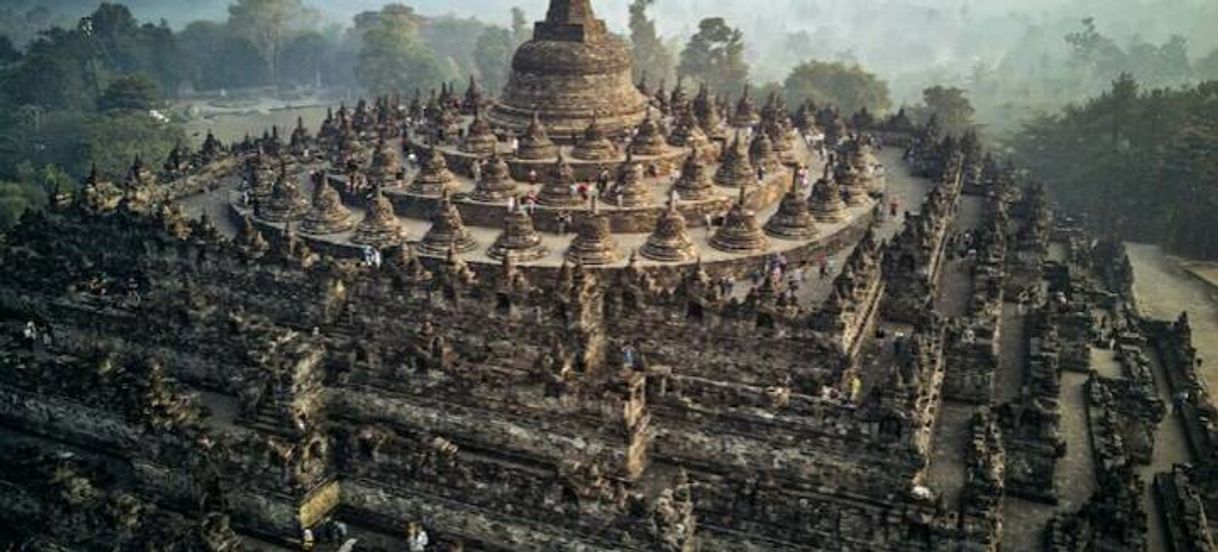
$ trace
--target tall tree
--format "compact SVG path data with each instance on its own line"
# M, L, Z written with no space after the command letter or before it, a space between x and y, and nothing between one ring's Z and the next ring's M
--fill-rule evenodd
M889 89L886 83L857 65L849 65L837 62L809 61L796 66L785 80L783 87L788 105L799 105L808 100L823 106L835 106L848 116L866 108L871 114L880 114L890 107Z
M748 80L749 68L744 59L744 42L742 32L729 26L722 17L702 19L697 33L692 36L680 57L680 62L677 69L680 76L692 78L706 83L715 94L730 94L735 92Z
M229 7L229 24L235 33L246 38L257 50L266 67L271 83L278 84L278 69L279 59L283 46L295 31L304 27L311 14L304 6L301 0L238 0Z
M524 12L522 8L518 7L511 7L511 29L514 45L518 46L529 40L531 36L531 31Z
M942 127L952 133L960 134L965 132L974 126L973 116L975 112L964 90L954 87L945 87L937 85L923 90L923 101L925 105L926 117L935 116Z
M498 94L506 85L510 69L515 46L512 34L509 30L501 27L488 27L479 35L474 54L474 59L482 79L483 87L492 94Z
M675 67L673 56L658 34L654 20L647 18L647 11L657 0L634 0L629 7L630 16L629 20L630 34L633 50L634 63L633 67L635 81L640 80L644 74L655 80L666 80L673 76Z
M407 91L417 88L436 87L448 77L432 52L425 47L418 38L418 19L412 8L399 5L389 5L382 10L378 22L363 34L356 70L356 76L367 90L374 94L382 94Z

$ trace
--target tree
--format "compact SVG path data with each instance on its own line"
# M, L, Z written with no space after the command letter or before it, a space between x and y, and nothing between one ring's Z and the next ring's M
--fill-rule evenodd
M310 31L295 36L284 48L282 56L284 68L280 77L290 84L305 85L311 84L320 80L325 56L330 44L322 34L314 31Z
M654 21L647 17L647 9L653 5L656 0L634 0L629 7L630 16L629 23L634 62L634 78L638 82L645 74L656 80L666 80L672 77L674 72L674 63L673 56L659 36Z
M1205 57L1198 61L1195 67L1194 72L1197 77L1203 80L1218 80L1218 49L1216 49Z
M130 111L147 112L157 106L159 94L156 83L144 75L137 75L119 77L112 81L99 99L98 105L99 111Z
M935 116L942 127L951 133L962 134L974 126L973 116L975 112L964 90L954 87L945 87L937 85L923 90L923 99L925 106L925 118Z
M788 105L799 105L808 100L822 106L834 106L847 114L853 114L865 108L873 114L883 113L891 104L888 87L886 83L857 65L848 65L838 62L809 61L795 67L784 82L783 87Z
M523 10L518 7L511 7L511 29L514 46L518 46L528 41L531 36L531 32Z
M680 57L680 62L677 69L680 76L688 77L705 82L713 93L728 95L736 92L748 79L749 69L743 58L744 48L743 35L739 30L729 27L722 17L702 19L697 33L692 36Z
M497 93L503 89L507 82L515 47L511 31L501 27L488 27L479 36L474 53L474 60L482 79L483 88L493 93Z
M436 87L447 79L440 64L432 53L420 43L417 36L418 26L413 10L405 6L391 5L383 8L378 23L364 33L356 67L356 76L371 94L383 94L406 91L416 88Z
M278 84L278 63L282 48L293 32L303 26L310 16L300 0L238 0L229 7L229 26L236 34L245 38L254 46L267 69L267 73L272 84Z
M10 39L6 36L0 35L0 65L16 62L21 60L22 54L13 45Z

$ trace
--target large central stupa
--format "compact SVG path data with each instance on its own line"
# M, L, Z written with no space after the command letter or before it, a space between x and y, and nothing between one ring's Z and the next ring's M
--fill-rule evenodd
M585 130L594 117L607 134L615 134L639 124L644 118L648 100L633 85L631 51L625 42L609 33L603 20L596 19L589 0L551 0L546 19L536 23L533 39L520 47L514 57L510 79L500 99L490 113L491 123L523 135L536 113L554 139L568 143L572 136Z

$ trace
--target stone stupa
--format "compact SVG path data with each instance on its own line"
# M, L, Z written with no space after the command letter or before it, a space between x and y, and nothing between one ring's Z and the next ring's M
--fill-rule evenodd
M591 211L582 217L577 234L567 251L565 257L568 261L586 266L601 266L611 264L619 261L623 258L615 239L610 230L609 219L598 211L594 201Z
M519 159L533 161L552 159L558 155L558 149L550 138L544 125L535 112L532 121L519 140L516 156Z
M568 137L585 130L596 113L604 133L617 137L643 120L648 100L634 85L632 75L632 53L628 43L609 32L605 23L596 17L589 0L550 0L545 20L536 23L532 39L518 48L512 62L512 70L506 87L489 115L490 122L498 127L521 133L527 128L534 112L555 136Z
M311 210L309 204L304 197L296 181L287 174L284 167L274 182L271 195L265 206L261 210L260 217L267 221L279 223L298 220Z
M776 238L788 240L808 240L816 237L817 231L814 218L810 212L806 198L800 193L798 184L799 180L798 173L793 177L791 187L782 199L778 210L766 223L764 230L767 234Z
M575 176L572 169L560 152L556 161L546 178L538 197L539 204L549 207L575 207L582 205L583 201L579 195L572 192L571 188L575 181Z
M661 156L667 151L667 141L653 117L649 108L646 117L639 126L637 132L633 138L629 147L631 153L641 156Z
M745 199L746 187L742 187L737 200L725 217L723 224L710 240L710 245L716 249L730 253L756 253L764 251L769 248L769 241L757 222L755 213L745 205Z
M519 208L509 212L505 218L504 229L488 251L489 256L496 259L504 259L510 255L513 259L519 262L527 262L543 258L548 255L549 251L543 244L541 236L536 232L531 218L525 209Z
M470 252L478 247L472 233L464 224L458 209L451 201L446 192L431 217L432 225L418 245L419 250L423 253L434 256L440 256L451 250L460 253Z
M757 178L749 158L749 154L738 132L736 137L723 156L723 161L716 172L713 180L716 185L724 187L737 188L755 183Z
M703 160L698 147L694 146L682 167L680 176L673 187L683 201L701 201L716 197L712 175Z
M420 170L410 185L408 191L413 194L431 196L440 196L449 191L457 184L454 176L448 167L448 163L442 152L434 146L429 146L426 153L422 158Z
M472 199L482 202L493 203L506 201L515 194L516 184L512 179L509 166L495 147L490 158L483 167L480 180L475 183L475 188L471 195Z
M812 213L817 222L826 223L835 223L843 221L846 215L847 206L842 199L837 185L832 179L827 168L824 176L815 183L808 201Z
M605 135L599 124L595 115L584 132L583 136L572 150L571 155L575 159L587 161L607 161L617 158L618 154L616 146Z
M653 232L639 251L646 258L663 262L682 262L694 259L697 255L696 246L688 233L685 219L672 201L661 215Z
M645 181L643 165L635 160L632 152L627 151L626 161L619 166L616 181L616 186L606 191L602 198L621 207L637 207L650 205L653 198L651 186Z
M349 231L355 226L350 211L344 206L338 193L333 187L323 181L317 183L312 203L312 208L303 220L301 228L304 233L318 235L336 234Z
M382 249L401 244L403 237L403 229L400 221L396 216L389 201L383 194L380 188L376 187L368 204L365 216L357 226L351 239L352 243L359 245L367 245L378 249Z

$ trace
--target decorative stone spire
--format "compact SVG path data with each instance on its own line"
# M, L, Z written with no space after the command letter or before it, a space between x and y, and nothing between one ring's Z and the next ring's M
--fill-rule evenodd
M723 226L712 237L709 244L716 249L730 253L755 253L764 251L769 248L769 242L756 220L755 213L746 207L745 202L746 187L741 187L738 199L726 215Z
M756 182L756 176L747 151L738 132L733 142L726 151L722 162L714 177L714 183L719 186L737 188Z
M772 141L767 133L763 131L754 133L754 137L749 148L749 158L754 168L763 167L768 171L774 171L781 167L781 162L775 153Z
M616 187L605 191L604 199L624 207L637 207L651 204L653 197L651 187L645 182L643 165L634 160L633 153L628 152L626 160L618 169Z
M485 118L480 107L473 107L474 117L466 133L460 148L463 152L479 155L491 154L497 146L498 141L489 123Z
M711 137L721 138L726 137L726 129L720 116L719 110L714 99L711 96L705 84L703 84L693 102L692 107L693 111L699 122L704 133Z
M385 266L403 283L412 284L417 284L431 281L433 277L432 273L426 269L422 262L415 253L413 247L409 244L404 243L394 248Z
M609 219L595 210L582 219L577 235L572 242L565 256L567 260L577 265L596 266L611 264L622 259L622 255L610 230Z
M262 211L261 218L271 222L286 222L298 220L309 211L310 207L300 190L296 181L288 176L285 167L283 167L272 188L272 194L266 206Z
M304 124L303 117L298 117L297 124L290 138L289 148L292 154L297 155L303 155L312 143L312 138Z
M242 225L234 241L237 246L251 253L260 254L268 250L270 246L255 225L252 217L246 214L243 218Z
M462 104L462 110L466 113L473 113L477 114L480 110L483 100L483 95L481 89L472 75L469 77L469 82L464 96L464 100Z
M389 201L383 194L380 188L376 187L363 220L358 225L351 239L352 243L371 246L381 250L402 243L403 231L400 221L396 216Z
M749 87L747 84L739 101L737 102L735 110L730 121L731 126L738 128L747 128L751 127L758 122L758 117L754 106L749 95Z
M680 147L697 147L700 151L705 152L709 150L709 139L702 129L698 120L691 110L687 109L680 115L675 129L670 137L670 142L673 146Z
M215 136L210 128L200 151L200 155L204 163L210 163L220 158L223 154L223 146Z
M778 211L769 219L764 229L767 234L780 239L793 240L807 240L813 238L817 235L817 230L806 200L799 192L798 187L799 178L797 172L792 178L792 185L781 201Z
M399 176L402 170L401 162L394 149L382 135L378 141L377 146L374 152L370 169L370 175L374 183L386 187L391 187L397 185Z
M315 182L316 188L312 203L312 207L302 223L302 231L309 234L321 235L342 233L351 230L354 226L350 211L343 204L337 191L323 181Z
M449 171L447 162L442 152L434 146L429 146L426 154L422 160L420 172L416 176L409 189L410 192L418 195L439 196L456 186L454 175Z
M527 262L543 258L549 254L549 250L543 245L541 236L536 232L532 220L526 210L518 208L508 213L505 219L505 226L503 231L488 251L490 257L498 259L506 259L509 255L515 260L521 262Z
M669 201L667 208L660 216L655 229L639 252L645 257L660 262L682 262L691 260L696 257L696 246L687 231L685 219L673 202Z
M637 132L632 141L629 150L633 153L640 156L659 156L665 153L667 146L666 140L652 116L652 111L648 109L646 117L640 125Z
M809 201L812 214L818 222L827 223L835 223L844 221L847 207L840 196L838 186L831 178L827 168L826 174L814 184Z
M475 183L475 188L472 194L472 198L477 201L490 203L505 201L515 194L516 184L512 179L509 166L495 147L490 158L483 167L480 180Z
M583 137L572 151L572 157L579 160L600 161L608 161L617 157L617 148L611 141L607 139L599 124L598 119L594 116L585 131Z
M272 173L270 168L266 164L265 158L260 149L247 163L245 176L250 188L250 192L254 199L264 204L270 200L273 190L273 186L275 177Z
M558 157L547 178L539 194L539 203L546 206L561 207L577 207L583 203L578 193L573 193L572 186L575 182L574 172L565 160L560 151Z
M535 111L532 120L524 135L520 140L516 157L523 160L537 160L552 159L558 155L558 150L554 143L549 137L544 125Z
M589 42L597 41L607 33L604 22L597 19L591 5L590 0L551 0L545 20L536 25L534 33L534 40Z
M701 153L696 144L684 163L681 174L674 187L683 201L700 201L709 199L716 196L711 174L707 166L701 159Z
M425 235L418 247L424 253L437 256L442 255L451 250L461 253L471 251L477 248L477 243L469 229L464 226L460 212L445 193L432 217L432 226Z
M843 160L839 159L835 164L835 178L841 187L842 193L847 204L853 206L857 206L863 204L866 200L868 196L867 183L863 181L859 173L852 163L848 160Z

